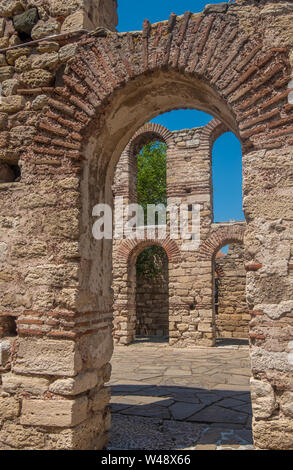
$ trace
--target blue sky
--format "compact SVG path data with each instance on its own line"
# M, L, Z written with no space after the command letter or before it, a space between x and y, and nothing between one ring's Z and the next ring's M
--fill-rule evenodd
M242 174L241 145L237 138L231 133L227 133L219 138L214 145L213 154L213 177L214 199L214 218L215 222L235 220L244 220L242 208ZM187 11L198 12L202 10L206 4L213 3L221 3L221 0L211 0L207 2L200 0L147 0L143 1L131 0L118 0L118 10L119 20L118 31L128 31L141 30L143 22L146 18L152 23L168 19L169 15L173 12L180 15ZM154 119L153 121L163 125L171 131L202 126L207 124L213 117L198 110L179 110L163 114Z

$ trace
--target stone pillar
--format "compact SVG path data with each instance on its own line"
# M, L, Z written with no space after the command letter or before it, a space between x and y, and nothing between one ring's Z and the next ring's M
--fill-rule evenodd
M0 324L0 371L1 375L0 392L0 449L102 449L106 444L110 427L109 390L104 385L110 378L110 361L113 349L111 330L112 313L111 308L112 299L108 291L102 292L90 269L92 262L83 244L78 242L83 231L81 218L80 183L80 166L76 163L71 166L54 165L48 158L40 158L37 163L27 154L22 161L22 182L1 185L1 227L3 255L0 260L0 297L1 301ZM12 320L16 319L17 331Z
M258 448L271 449L292 449L293 441L293 426L292 422L293 412L293 361L292 357L293 343L293 301L292 297L293 287L292 265L293 255L292 235L293 231L293 208L291 172L293 163L293 147L285 147L251 152L244 155L244 209L248 224L245 240L247 277L247 301L253 317L250 329L251 357L253 377L251 381L253 413L253 427L255 444ZM267 175L269 170L269 180L263 177L264 169Z

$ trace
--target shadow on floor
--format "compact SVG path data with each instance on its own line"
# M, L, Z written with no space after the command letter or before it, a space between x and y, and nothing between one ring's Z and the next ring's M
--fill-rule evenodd
M167 345L169 341L169 337L167 336L136 336L135 339L132 344L138 344L147 343L154 344L163 343L167 343Z
M218 338L216 341L216 347L220 347L239 346L249 346L249 340L247 339L228 338L227 338Z
M220 445L252 446L251 417L251 401L249 392L224 390L209 390L201 388L195 388L175 386L131 385L115 385L111 386L112 394L112 428L109 448L122 450L137 449L149 450L192 449L199 445Z

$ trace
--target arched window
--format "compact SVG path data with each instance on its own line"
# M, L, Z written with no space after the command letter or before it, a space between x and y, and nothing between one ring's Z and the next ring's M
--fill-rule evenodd
M244 220L244 215L242 207L242 157L241 144L235 135L231 132L226 132L217 139L214 144L212 154L212 174L213 196L213 208L214 222L222 222L239 221Z

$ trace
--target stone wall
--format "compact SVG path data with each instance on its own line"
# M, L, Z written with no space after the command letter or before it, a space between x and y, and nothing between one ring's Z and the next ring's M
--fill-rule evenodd
M217 287L217 291L216 316L215 320L216 324L216 333L218 338L235 338L248 339L249 331L249 322L251 318L246 301L246 273L244 261L244 247L238 244L230 244L228 253L224 256L215 259L215 267Z

